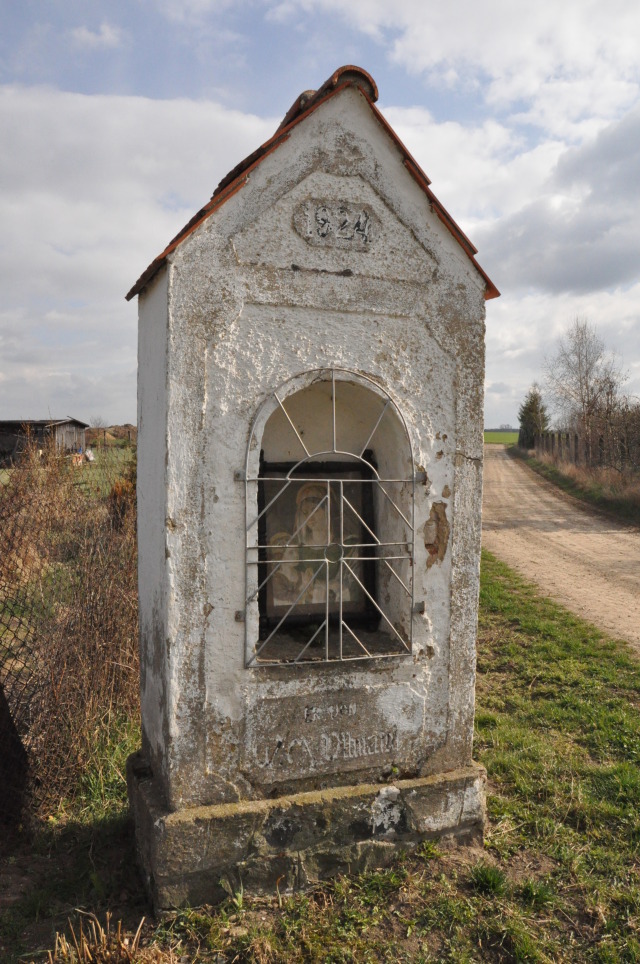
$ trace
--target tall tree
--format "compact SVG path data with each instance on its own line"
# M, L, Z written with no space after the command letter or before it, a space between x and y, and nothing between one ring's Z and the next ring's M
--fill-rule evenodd
M538 384L534 383L529 390L518 412L520 427L518 441L519 448L533 448L536 434L540 434L549 428L549 418L546 406L542 400L542 395Z
M615 409L619 393L625 379L612 353L608 352L595 327L585 318L576 317L568 332L558 340L556 354L545 362L545 380L559 420L564 428L576 430L590 443L594 420L611 412Z

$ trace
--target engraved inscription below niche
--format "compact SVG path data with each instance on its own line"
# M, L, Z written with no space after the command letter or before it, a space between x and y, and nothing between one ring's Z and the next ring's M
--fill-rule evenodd
M334 773L337 763L343 769L349 770L395 762L400 749L397 727L393 722L384 719L369 706L362 706L360 699L353 698L343 701L339 699L310 703L297 697L278 700L266 700L261 703L259 714L249 716L248 762L255 773L261 771L266 782L287 778L301 778L321 773Z
M293 222L296 232L311 245L355 250L364 252L370 250L379 236L379 220L368 205L324 199L307 199L294 209Z

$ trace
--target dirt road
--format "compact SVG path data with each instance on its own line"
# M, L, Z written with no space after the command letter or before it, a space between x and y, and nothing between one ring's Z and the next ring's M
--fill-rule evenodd
M585 508L534 473L519 461L508 456L503 445L486 445L484 451L483 546L540 587L543 593L557 600L577 614L614 636L628 640L640 653L640 530L612 521Z

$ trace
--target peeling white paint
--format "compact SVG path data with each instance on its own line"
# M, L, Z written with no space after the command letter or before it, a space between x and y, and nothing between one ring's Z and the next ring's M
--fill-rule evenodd
M171 809L325 786L378 780L393 767L408 777L451 770L471 760L481 492L484 288L482 278L428 204L429 200L403 165L400 152L357 91L349 87L318 108L251 172L246 184L180 244L140 298L139 416L140 606L143 677L142 712L145 746ZM413 618L414 656L371 664L247 670L244 665L245 625L234 615L245 610L245 487L235 476L243 472L251 425L262 403L286 380L321 367L349 368L375 380L393 397L405 418L416 465L426 471L429 484L416 484L414 594L426 612ZM329 218L342 206L350 218L358 207L371 214L370 239L350 248L334 231L332 243L308 243L300 221L324 199ZM428 568L423 527L445 489L450 536L443 558ZM331 723L328 707L356 704L354 717ZM317 705L322 727L308 728L304 710ZM382 819L392 819L391 796L381 795ZM249 611L247 628L254 632L256 616Z

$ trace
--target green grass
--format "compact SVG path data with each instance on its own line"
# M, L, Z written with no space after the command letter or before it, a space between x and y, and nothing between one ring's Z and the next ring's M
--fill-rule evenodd
M82 775L72 804L61 800L58 816L54 819L79 821L84 824L122 816L127 806L126 783L126 762L129 755L139 749L142 740L139 720L130 720L123 715L109 710L95 728Z
M103 498L108 494L117 478L125 476L136 458L136 449L126 444L114 444L105 448L96 446L94 450L95 461L91 463L83 463L80 468L70 469L74 474L74 483L84 488L86 492L95 498Z
M385 869L334 881L306 895L257 899L234 893L219 910L186 910L166 918L145 936L160 949L172 947L178 959L217 962L467 962L640 962L640 663L623 644L618 644L553 603L537 596L531 586L487 553L483 557L479 628L475 757L488 768L488 824L484 852L452 852L432 841ZM69 868L80 877L56 881L56 894L64 894L64 907L77 906L100 913L116 902L123 875L110 871L99 836L96 882L74 849ZM41 891L24 900L22 924L30 907L61 919L59 903L52 908L52 892ZM61 849L63 837L54 833L47 846ZM5 934L18 929L5 915Z
M514 431L484 431L484 440L485 444L495 444L516 445L518 438L518 430Z
M594 478L585 477L582 482L564 473L558 466L542 461L520 449L514 444L510 449L510 454L521 459L535 472L576 498L624 521L640 524L640 503L638 499L637 491L628 496L622 491L617 495L605 489L603 485Z

